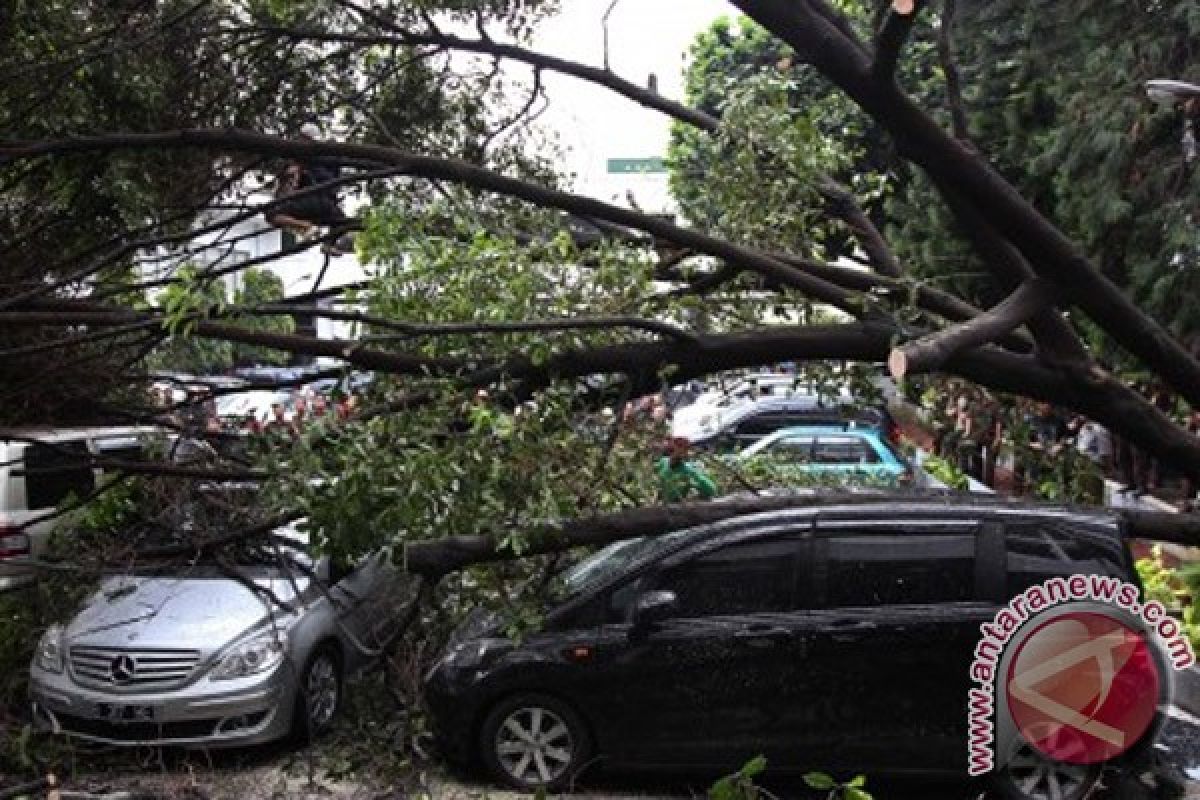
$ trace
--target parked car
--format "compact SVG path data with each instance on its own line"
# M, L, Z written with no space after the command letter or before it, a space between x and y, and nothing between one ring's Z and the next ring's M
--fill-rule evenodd
M215 402L216 416L227 425L237 427L248 417L252 417L262 424L273 417L272 407L278 403L286 408L286 416L289 420L294 412L296 393L292 391L255 389L219 396Z
M840 426L813 426L785 428L769 434L738 454L737 460L745 464L764 462L781 473L817 477L836 477L852 481L856 479L878 486L914 485L916 480L913 468L891 449L877 430Z
M701 427L701 421L705 417L737 405L763 397L785 397L803 390L804 381L795 375L775 373L752 373L729 383L723 383L699 392L690 387L679 387L679 393L687 392L687 402L667 403L673 412L675 425L684 432Z
M30 669L33 714L36 727L73 737L117 745L178 745L216 747L266 742L289 735L318 736L331 725L340 704L344 679L369 665L398 631L405 609L414 599L415 583L391 565L387 552L379 552L339 576L327 557L314 561L294 531L274 537L284 558L265 548L263 554L242 553L240 568L242 575L292 607L290 611L213 564L190 567L182 574L133 574L108 579L66 626L49 628L41 638Z
M41 557L47 553L52 533L72 516L53 514L70 497L85 498L103 481L103 470L92 462L95 457L123 460L141 460L146 439L156 433L155 427L118 427L62 428L25 428L5 431L0 437L0 592L27 584L33 580L33 567L20 562Z
M713 449L719 452L733 452L750 446L764 436L783 428L808 425L842 425L848 423L878 430L887 434L891 426L890 416L885 409L857 406L848 395L838 404L812 393L798 392L789 395L764 397L739 403L726 408L718 407L697 418L672 421L672 435L687 438L696 446Z
M966 776L969 669L982 624L1018 592L1053 575L1104 574L1139 583L1116 519L1105 514L946 494L923 497L868 494L818 495L786 510L742 515L724 522L611 545L569 570L539 629L516 642L503 636L499 623L482 615L468 620L427 677L427 699L441 751L454 762L481 761L497 780L527 791L565 786L589 764L705 770L730 770L761 754L772 768L852 773ZM1042 761L1030 752L992 777L1006 798L1080 800L1097 784L1100 768ZM1142 754L1156 733L1154 726L1137 748Z

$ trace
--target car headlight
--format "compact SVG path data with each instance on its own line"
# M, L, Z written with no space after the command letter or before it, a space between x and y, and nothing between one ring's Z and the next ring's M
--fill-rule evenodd
M222 658L210 675L213 680L235 679L267 671L274 668L283 660L286 649L286 632L273 630L234 645Z
M510 646L508 640L489 639L485 638L465 641L453 646L442 659L441 666L457 669L474 669L482 666L487 658Z
M56 673L63 673L63 649L62 642L63 630L62 626L56 624L49 627L43 634L38 644L35 657L37 666L46 671Z

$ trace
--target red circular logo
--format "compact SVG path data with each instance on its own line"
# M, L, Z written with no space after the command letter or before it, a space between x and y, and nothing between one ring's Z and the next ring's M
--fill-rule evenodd
M1096 612L1068 612L1039 625L1021 642L1010 663L1005 691L1013 721L1023 738L1048 757L1065 763L1090 764L1109 760L1134 746L1154 720L1159 698L1160 674L1149 646L1141 634L1115 618Z

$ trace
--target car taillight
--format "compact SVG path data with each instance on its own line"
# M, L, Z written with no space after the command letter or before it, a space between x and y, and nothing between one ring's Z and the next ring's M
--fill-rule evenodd
M27 535L14 529L8 528L0 528L0 560L30 556L30 541Z

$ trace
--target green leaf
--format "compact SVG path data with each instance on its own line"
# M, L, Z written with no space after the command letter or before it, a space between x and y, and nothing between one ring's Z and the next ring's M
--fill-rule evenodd
M821 772L808 772L803 777L805 784L814 789L829 790L837 787L837 783L829 774Z
M765 771L767 764L767 759L762 755L758 755L744 764L739 773L744 777L749 778L756 777Z

